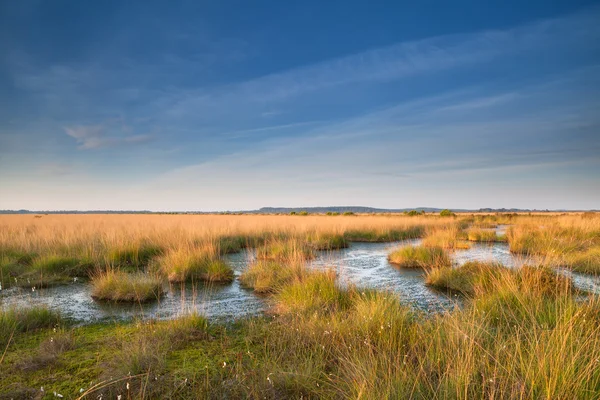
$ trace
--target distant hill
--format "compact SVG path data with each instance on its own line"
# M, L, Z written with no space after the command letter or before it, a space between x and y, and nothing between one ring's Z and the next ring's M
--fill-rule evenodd
M443 209L427 207L408 208L398 209L387 209L359 206L329 206L325 207L264 207L250 213L285 213L305 211L309 213L316 213L337 212L342 213L346 212L361 213L397 213L414 210L421 212L421 211L425 211L426 213L439 212Z
M263 207L257 210L228 211L225 213L260 214L288 214L292 212L298 213L302 211L312 214L321 214L330 212L345 213L343 212L362 213L399 213L408 212L414 210L419 212L432 213L439 213L443 208L424 207L408 208L389 209L360 206L326 206L324 207ZM119 210L94 210L82 211L72 210L50 211L36 211L21 209L23 210L0 210L0 214L205 214L224 213L222 212L178 211L168 212L156 212L145 210L129 211ZM503 208L496 209L492 208L481 208L479 209L451 209L451 211L459 213L464 212L484 212L489 213L498 212L502 213L525 212L557 212L580 211L589 211L587 210L543 210L533 209ZM596 210L588 210L593 212Z

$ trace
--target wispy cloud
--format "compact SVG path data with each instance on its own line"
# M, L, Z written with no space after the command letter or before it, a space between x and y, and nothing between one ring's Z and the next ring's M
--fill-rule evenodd
M92 126L81 126L65 127L65 133L76 140L79 145L78 149L89 150L100 149L110 147L114 147L124 145L129 145L145 143L152 140L152 136L147 134L118 136L110 135L106 126L98 125Z

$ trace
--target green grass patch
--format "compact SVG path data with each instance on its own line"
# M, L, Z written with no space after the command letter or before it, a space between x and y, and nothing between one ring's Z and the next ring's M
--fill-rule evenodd
M55 327L63 322L61 315L45 307L29 307L27 308L11 308L0 311L0 343L5 345L14 333L18 333L29 332L47 328Z

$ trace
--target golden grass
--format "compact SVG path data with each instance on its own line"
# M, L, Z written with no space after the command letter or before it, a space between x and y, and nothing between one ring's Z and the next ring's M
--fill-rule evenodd
M217 248L211 245L202 247L183 247L172 249L167 252L156 261L159 266L160 271L165 274L170 282L181 282L189 280L202 280L212 282L230 282L234 279L233 270L221 259Z
M456 226L452 226L445 228L431 230L424 238L421 245L428 247L437 247L447 249L467 249L471 246L463 239L466 239L465 234Z
M437 267L450 266L451 262L449 256L442 248L438 247L412 246L405 246L391 252L388 256L388 261L391 263L404 268L432 268Z
M132 273L128 273L121 270L111 269L97 272L92 276L92 298L99 300L122 302L136 302L140 303L158 299L163 294L162 281L159 277L141 272Z
M31 354L45 338L34 333L19 333L18 345L10 349L5 365L0 362L1 390L9 390L18 398L19 389L53 385L69 389L67 396L76 398L81 386L104 381L105 398L127 397L134 398L308 398L529 399L598 399L600 391L600 296L574 292L569 280L556 274L549 266L595 265L600 229L599 218L579 215L497 216L442 218L435 217L359 216L330 218L318 216L45 216L35 219L0 217L0 252L2 271L29 267L33 259L51 254L105 262L111 250L145 245L162 249L147 261L151 266L169 255L193 249L211 247L210 258L241 248L244 243L257 247L275 240L304 247L313 233L348 236L348 232L366 240L390 239L391 233L422 229L433 232L458 226L466 230L471 223L511 223L508 238L512 250L541 255L546 268L528 267L512 270L481 264L450 269L448 260L429 272L430 283L467 293L462 306L439 314L424 314L399 301L398 294L339 286L332 272L293 271L306 258L304 251L281 251L283 261L257 261L240 278L250 287L274 294L269 299L276 314L241 321L216 328L201 317L180 322L78 327L75 332L88 332L79 348L61 357L52 370L67 382L49 383L46 374L20 373L14 366ZM436 256L445 252L437 247L404 248L397 255L417 266L437 264ZM111 280L132 285L140 281L120 270L109 270ZM6 325L14 332L14 317L8 316ZM44 315L31 317L32 322L49 320ZM238 238L221 247L223 237ZM115 291L109 284L108 294Z

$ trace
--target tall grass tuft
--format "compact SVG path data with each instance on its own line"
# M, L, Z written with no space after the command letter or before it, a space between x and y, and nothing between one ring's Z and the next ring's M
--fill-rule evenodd
M6 344L15 332L28 332L46 328L55 327L63 322L63 320L60 314L45 307L13 308L0 310L0 344Z
M234 276L233 271L230 266L220 259L212 247L196 248L189 248L183 247L171 250L159 258L158 263L162 272L167 276L170 282L181 282L196 279L213 282L231 282Z
M428 233L424 238L421 244L426 247L437 247L447 249L467 249L471 246L462 239L463 233L455 226L451 226L451 227L433 230Z
M273 261L264 261L258 260L247 267L239 277L240 282L244 287L252 289L256 292L263 294L276 292L286 285L296 280L301 280L309 273L302 263L285 264Z
M388 261L400 267L409 268L428 268L450 266L451 262L449 256L442 248L436 247L414 246L405 246L391 252L388 256Z
M124 271L116 269L108 268L107 270L95 272L92 277L92 299L120 302L145 302L158 299L163 293L163 285L160 277L142 272L128 273Z

